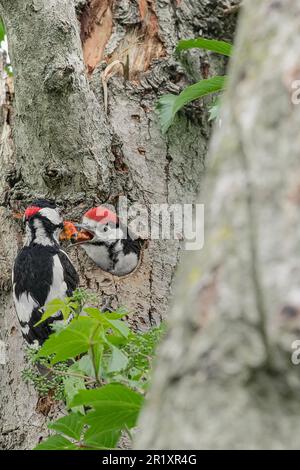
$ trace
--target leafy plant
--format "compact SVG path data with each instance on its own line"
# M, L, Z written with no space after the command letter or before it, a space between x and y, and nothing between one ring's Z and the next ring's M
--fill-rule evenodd
M4 23L1 17L0 19L0 44L3 40L4 41L6 33Z
M26 371L25 377L34 383L39 392L46 394L51 391L53 396L65 399L69 414L50 424L49 428L56 433L37 446L36 450L51 449L102 449L115 447L123 430L130 435L130 429L135 426L148 384L152 361L156 344L163 331L163 327L155 328L146 333L132 332L123 317L129 313L121 309L114 312L102 312L97 308L86 306L87 297L83 291L76 291L73 297L62 301L55 300L48 304L43 315L44 320L61 310L65 318L64 322L48 339L39 350L31 354L31 362L37 363L49 372L39 377L37 372ZM71 314L71 321L66 317Z
M217 76L208 79L202 80L195 84L187 87L178 95L170 94L164 95L158 100L157 107L160 119L162 131L166 133L171 125L177 112L185 105L195 100L210 94L221 92L223 91L226 85L227 76ZM178 43L176 50L178 52L194 48L199 48L204 49L224 55L229 56L232 54L232 45L223 41L211 40L203 38L198 38L196 39L183 40ZM214 109L212 109L210 119L214 119L218 110L218 105L214 104Z
M37 391L40 397L46 397L50 392L55 400L61 400L65 399L64 378L69 367L68 363L59 363L51 368L49 366L49 361L43 358L39 359L37 357L38 351L34 349L28 348L26 352L26 355L29 365L23 370L22 375L23 380L28 383L32 383Z
M72 407L77 409L88 410L81 412L73 412L48 425L49 429L54 430L57 434L50 436L48 439L37 446L35 450L66 450L83 449L88 450L110 449L115 447L120 437L122 430L128 430L136 425L137 419L144 399L142 395L120 384L110 384L99 388L88 390L82 390L77 393L72 403Z

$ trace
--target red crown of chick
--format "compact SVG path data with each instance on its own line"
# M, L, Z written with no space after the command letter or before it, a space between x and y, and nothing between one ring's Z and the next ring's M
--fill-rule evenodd
M100 206L89 209L83 216L85 218L91 219L91 220L105 224L109 222L116 224L118 223L118 218L116 214L105 207L101 206Z

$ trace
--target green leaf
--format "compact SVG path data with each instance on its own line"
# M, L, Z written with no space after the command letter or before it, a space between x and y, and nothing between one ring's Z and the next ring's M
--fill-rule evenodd
M128 337L130 333L130 329L128 327L123 321L119 320L110 319L109 317L105 317L105 321L112 329L120 334L125 338L127 338Z
M124 317L125 316L129 315L129 311L127 309L120 307L117 311L113 312L106 312L105 315L108 318L112 320L120 319Z
M95 331L99 324L95 319L88 317L84 317L82 316L72 322L63 330L49 337L45 342L38 353L38 357L47 357L54 355L50 362L53 364L71 358L88 351L89 348L92 342L92 338Z
M34 450L78 450L78 447L67 439L60 435L53 435L55 436L51 436L45 441L36 446Z
M10 64L7 64L4 68L5 71L9 77L13 77L14 75L12 67Z
M227 77L225 76L217 76L212 78L201 81L184 89L179 95L168 94L161 97L158 102L157 107L160 117L161 125L163 133L167 132L177 112L185 105L197 99L210 94L224 90L225 81Z
M195 38L197 39L180 40L177 46L176 51L180 51L189 49L194 48L199 48L207 50L221 54L227 56L231 56L232 54L233 47L230 43L222 41L206 39L204 38Z
M83 414L84 413L84 409L83 407L79 407L73 408L71 404L78 391L83 390L87 387L85 387L85 382L83 378L79 377L71 376L72 375L64 377L63 381L64 385L64 390L66 398L66 404L67 408L72 408L74 412L77 411ZM72 371L80 372L78 368L77 363L76 363L70 367L69 370Z
M75 406L83 405L88 406L95 406L104 402L116 402L129 403L135 406L140 406L143 401L143 397L139 394L129 389L121 384L109 384L97 389L87 390L81 390L74 398L72 405Z
M109 363L107 371L109 373L117 372L122 370L125 369L128 363L128 359L127 355L123 353L120 349L112 345L110 345L112 352L110 363Z
M77 363L76 363L79 370L81 372L87 376L92 377L94 377L94 370L91 358L89 355L83 355Z
M84 425L83 420L83 416L79 414L75 413L71 413L68 415L63 417L52 423L48 424L48 428L72 438L77 439L75 440L80 440L82 431Z
M136 425L137 419L140 411L140 407L135 407L122 404L123 403L114 403L112 407L111 403L103 403L100 405L99 403L94 410L88 412L85 417L85 423L93 427L96 432L101 432L113 430L121 430L126 428L130 429Z
M94 369L93 375L97 380L99 377L102 359L104 348L103 344L100 342L98 342L92 346L89 351L89 353L93 366L93 371Z
M118 430L135 426L144 398L139 394L120 384L110 384L98 389L92 390L84 390L79 392L75 397L71 406L80 406L78 405L92 406L94 409L88 412L84 419L85 423L90 425L98 433L113 430Z
M111 431L97 432L94 428L90 427L87 431L84 436L84 444L98 450L103 449L111 449L115 448L119 440L120 436L120 431Z
M58 312L65 310L66 306L65 302L63 300L59 299L54 299L45 305L45 310L41 318L34 326L35 327L39 325L46 320L51 317Z
M6 33L4 24L2 19L0 17L0 42L2 42L5 38Z
M129 314L127 310L122 310L115 312L102 312L98 309L93 307L87 307L82 310L90 316L101 321L104 319L113 320L121 319L123 317Z
M128 343L129 339L122 336L117 335L113 334L107 334L106 337L106 342L118 347L125 345Z
M89 315L89 316L98 320L99 321L101 321L103 315L99 309L91 307L88 307L83 309L83 311Z

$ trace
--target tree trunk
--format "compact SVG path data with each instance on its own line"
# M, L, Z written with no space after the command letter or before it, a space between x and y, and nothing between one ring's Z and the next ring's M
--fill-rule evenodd
M14 72L15 100L3 104L0 198L1 244L3 252L0 257L1 281L0 316L1 339L6 345L6 364L1 366L0 409L1 447L7 449L32 448L47 431L44 426L47 418L38 411L36 393L21 380L21 372L24 366L23 350L24 346L12 304L10 273L14 258L22 243L22 225L11 216L22 209L35 197L53 197L62 206L66 218L78 220L87 208L105 202L115 204L121 194L126 196L130 203L140 202L148 209L152 203L193 202L201 180L210 130L206 105L199 103L188 108L175 123L167 137L162 136L154 108L159 94L170 92L178 93L188 82L224 71L224 61L205 53L188 53L185 68L175 60L173 53L177 41L183 37L204 36L231 40L236 17L227 11L228 1L187 1L140 0L132 2L122 0L76 0L77 13L71 0L0 0L0 11L7 29L10 55ZM113 308L124 304L132 313L129 320L135 328L145 329L165 317L172 278L179 259L180 241L150 240L138 270L125 278L115 278L95 267L83 252L73 250L71 256L81 276L81 284L98 293L102 300L110 297ZM108 66L105 76L101 73Z
M292 342L299 337L300 294L299 245L299 189L300 107L292 104L293 83L300 75L299 47L300 29L300 4L291 0L247 0L240 24L228 88L223 105L222 127L215 132L210 152L209 166L201 200L205 201L206 231L204 250L185 257L177 284L178 289L169 320L169 332L161 347L150 398L141 420L142 431L138 436L136 447L141 448L172 449L239 448L256 449L272 448L276 449L299 448L300 422L299 369L293 364L299 355Z

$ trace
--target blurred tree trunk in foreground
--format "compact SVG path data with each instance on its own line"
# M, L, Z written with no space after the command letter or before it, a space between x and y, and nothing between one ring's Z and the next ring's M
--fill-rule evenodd
M271 448L300 448L300 368L291 362L293 340L300 338L300 106L292 103L294 81L300 78L300 3L293 0L247 0L241 18L229 83L223 105L222 126L216 130L211 147L201 201L205 201L206 235L204 250L185 255L177 282L176 297L169 318L169 331L160 349L150 397L140 422L142 432L137 435L137 448L169 449L240 448L256 449Z
M3 118L1 147L0 202L1 246L0 261L0 339L6 344L7 362L0 365L0 447L7 449L32 448L47 431L45 424L57 408L50 401L40 402L35 392L20 379L24 365L24 346L12 303L11 288L11 268L16 254L22 243L21 223L12 217L21 210L35 197L53 197L61 205L67 218L79 220L86 209L104 202L115 204L121 194L128 197L129 203L141 203L148 210L151 204L194 202L204 169L204 163L210 131L207 107L202 101L191 106L180 116L167 136L162 136L154 109L159 95L168 92L178 93L186 84L224 71L225 60L203 52L187 53L185 68L173 56L178 39L199 36L232 40L236 17L228 10L229 0L180 0L135 0L76 0L77 17L72 0L0 0L0 13L7 27L9 50L14 72L15 100L2 103ZM71 256L79 271L82 285L99 294L102 299L111 299L111 307L126 306L132 313L129 320L135 328L145 329L160 322L165 316L172 280L180 255L180 241L150 240L138 270L122 279L115 278L95 267L81 250L72 251ZM108 98L105 104L102 82L107 84ZM124 73L120 62L127 64L127 55L130 62ZM110 72L103 77L102 72L108 65Z

